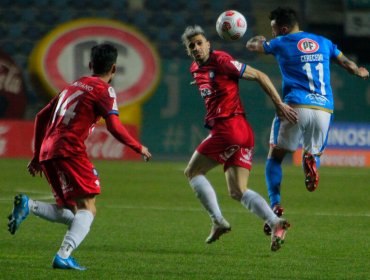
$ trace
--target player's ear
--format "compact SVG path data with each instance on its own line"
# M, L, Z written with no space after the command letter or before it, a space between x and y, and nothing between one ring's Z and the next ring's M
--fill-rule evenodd
M290 32L290 28L288 26L284 26L280 28L280 33L283 35L285 35L289 33Z
M111 68L111 73L114 74L116 73L116 64L113 64Z

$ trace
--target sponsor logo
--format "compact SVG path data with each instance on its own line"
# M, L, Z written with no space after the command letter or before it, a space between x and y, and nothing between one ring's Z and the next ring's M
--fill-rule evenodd
M35 48L32 53L30 59L30 71L35 80L48 95L52 97L62 90L66 85L71 83L80 77L91 74L88 67L91 47L99 43L109 43L115 46L118 51L117 66L117 72L111 84L116 89L118 106L128 105L136 102L143 101L148 98L158 84L160 72L159 56L148 39L137 30L118 21L105 19L90 18L71 21L58 26L43 38Z
M325 96L319 94L311 93L306 96L306 99L310 99L310 101L312 104L319 105L324 105L330 102L329 101Z
M7 144L8 140L6 136L7 132L9 131L9 127L5 125L0 125L0 155L3 155L6 151Z
M96 126L92 134L87 138L85 142L86 148L88 155L94 158L117 159L122 158L126 147L116 140L105 128L106 127Z
M212 92L209 88L205 87L200 88L202 87L199 88L200 94L202 97L202 98L206 98L206 97L211 95L212 93Z
M329 134L327 143L328 147L352 149L370 150L370 125L353 124L339 123L334 123L331 128Z
M16 64L10 56L0 51L0 114L0 118L15 119L22 119L26 108L27 98L25 94L24 80L22 74L22 70Z
M303 38L305 39L301 39L297 44L297 47L301 52L306 53L313 53L319 50L319 44L315 41L311 39L307 38Z

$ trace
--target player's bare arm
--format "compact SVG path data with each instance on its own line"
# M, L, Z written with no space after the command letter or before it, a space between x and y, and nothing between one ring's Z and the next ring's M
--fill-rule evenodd
M349 59L344 55L343 54L339 56L338 56L336 60L333 60L336 62L350 73L359 77L366 80L367 79L369 78L369 73L367 69L363 67L358 67L356 63Z
M254 52L264 53L263 43L267 40L266 39L264 36L260 35L256 36L255 36L248 40L247 45L246 43L246 48L250 51L256 51Z
M148 148L142 145L132 137L121 123L117 115L111 115L108 116L105 120L106 122L106 126L108 130L117 140L126 145L130 147L130 148L143 155L145 161L149 161L152 157L151 153L149 152Z
M265 92L270 98L276 107L276 111L279 117L282 117L286 119L291 123L297 123L298 117L296 111L288 105L283 102L280 97L275 87L268 76L264 73L247 65L242 77L248 80L257 81Z

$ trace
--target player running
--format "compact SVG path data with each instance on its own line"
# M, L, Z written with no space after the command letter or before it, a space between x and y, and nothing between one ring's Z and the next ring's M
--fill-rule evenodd
M272 228L271 243L271 250L275 251L279 249L284 240L286 231L289 226L288 222L276 216L267 203L259 194L247 188L248 180L252 164L252 156L254 144L253 132L245 117L245 112L239 94L238 80L241 78L252 81L257 81L276 106L276 110L279 116L286 118L288 122L295 123L297 120L295 110L283 103L269 78L263 73L243 63L237 61L225 52L212 50L204 32L200 26L188 26L182 36L182 41L186 48L188 54L194 60L189 69L201 96L204 100L207 112L205 118L205 126L211 130L210 134L197 148L186 167L185 174L192 188L209 215L213 224L210 234L205 243L211 243L215 241L222 235L230 231L231 227L222 214L216 198L216 194L212 186L205 176L207 172L220 164L224 166L226 181L230 196L266 222Z
M15 234L22 222L26 219L30 212L48 221L66 224L68 228L60 248L53 260L52 268L83 270L87 269L78 264L71 254L81 243L88 233L96 213L95 196L100 194L100 184L97 172L87 156L84 142L99 119L103 117L109 132L119 141L137 152L142 154L146 160L150 159L151 155L147 148L134 139L121 124L119 118L115 91L109 84L115 75L116 69L117 49L108 44L102 44L92 47L91 52L91 60L88 67L94 72L92 76L80 78L67 87L37 114L35 121L35 132L34 155L28 166L28 170L32 176L44 173L51 187L57 204L52 204L33 200L24 194L20 194L15 197L13 210L9 218L8 228L11 234Z
M305 184L308 191L312 192L318 187L319 179L318 169L320 165L320 159L325 147L334 108L332 91L330 83L330 61L332 60L352 74L364 79L368 79L369 73L365 68L357 66L354 62L350 60L327 38L300 30L296 13L293 9L279 7L270 13L273 40L267 42L264 36L255 36L248 41L246 46L248 50L274 55L279 64L283 81L283 98L284 102L294 107L298 115L298 123L293 124L277 116L273 120L270 137L270 147L266 164L266 182L271 206L274 212L279 216L283 215L280 193L282 177L282 169L281 164L287 153L296 151L301 140L303 141L303 154L302 163L305 176ZM264 230L266 234L270 234L271 230L269 225L265 223Z

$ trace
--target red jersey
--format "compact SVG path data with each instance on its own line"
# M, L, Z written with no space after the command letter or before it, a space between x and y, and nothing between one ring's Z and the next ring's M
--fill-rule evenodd
M118 114L118 110L115 91L110 85L99 78L91 77L83 77L76 81L66 88L47 105L53 108L41 147L40 154L40 161L46 160L59 157L65 157L82 155L86 155L86 148L84 142L92 130L98 120L102 117L106 117L110 114Z
M204 64L199 65L195 62L192 63L190 67L190 71L199 89L200 94L204 99L206 108L205 125L208 127L212 127L216 119L229 117L233 115L241 114L245 113L239 94L239 90L238 81L245 71L246 65L235 60L227 53L220 51L212 51L208 60Z

